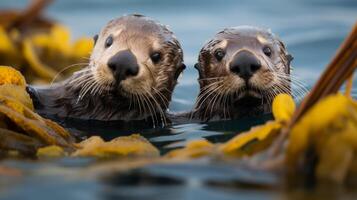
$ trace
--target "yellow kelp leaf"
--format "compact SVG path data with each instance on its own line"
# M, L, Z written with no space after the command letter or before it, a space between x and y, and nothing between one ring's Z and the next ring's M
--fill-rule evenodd
M23 44L23 53L24 57L27 61L29 65L37 75L45 79L50 80L51 80L56 76L57 72L48 66L41 62L41 61L37 55L35 50L30 40L28 39L24 39Z
M304 154L310 145L316 145L318 150L320 146L325 143L328 138L326 135L331 134L338 133L338 130L344 130L349 121L357 124L357 108L353 100L340 94L336 94L325 98L316 104L309 110L306 113L294 126L291 130L289 137L289 144L287 150L286 162L292 167L297 166L299 159L303 159Z
M33 155L36 153L36 149L42 146L43 146L43 144L35 138L13 131L1 128L0 129L0 149L8 151L15 150L23 154L28 155Z
M0 52L2 53L6 53L8 55L16 55L18 53L17 50L16 46L13 43L11 39L8 34L2 26L0 26Z
M66 152L61 147L54 145L50 145L52 146L48 146L41 148L40 147L37 151L37 157L42 158L54 158L66 156Z
M26 83L25 79L20 72L13 68L8 66L0 66L0 85L7 84L12 84L20 86L24 88L26 87Z
M2 27L0 25L0 64L5 65L10 65L18 69L22 66L23 61L22 54L19 48L15 42L17 39L17 35L15 35L16 31L5 32L7 31Z
M274 99L272 106L272 110L275 120L282 121L289 121L295 111L296 106L294 101L292 97L288 94L278 94Z
M61 136L68 141L73 142L74 142L74 139L70 133L65 129L61 126L59 125L55 122L48 119L43 119L46 125L56 132L57 134Z
M193 159L203 157L208 155L212 155L214 150L215 145L204 139L200 139L202 140L196 140L188 142L186 146L184 148L173 150L166 154L165 157L170 158L182 160Z
M262 150L263 150L269 146L273 140L278 134L282 126L279 122L272 121L260 126L253 127L250 131L242 133L229 140L229 141L222 145L218 148L224 153L229 155L236 156L251 155Z
M51 145L57 145L73 148L72 142L71 144L72 139L63 138L61 134L57 132L49 126L44 119L22 104L5 97L1 96L0 103L0 113L7 117L11 121L13 122L13 126L15 125L29 135L39 139L46 144Z
M72 154L72 156L91 157L105 158L116 157L144 156L155 157L159 157L159 151L151 143L141 136L137 134L134 134L130 136L124 136L116 138L108 142L104 142L100 137L92 137L78 144L80 148Z
M50 43L53 49L55 49L65 54L68 53L70 53L70 33L68 28L59 24L55 24L51 29L50 31L51 43Z
M93 48L94 44L94 43L92 38L80 38L73 44L71 52L71 56L75 58L81 59L89 57L90 54Z
M32 110L34 110L34 108L32 100L26 90L26 89L20 86L11 84L2 84L4 85L0 85L0 96L3 96L7 97L12 98L18 101L24 105Z
M45 33L40 33L36 34L30 37L30 39L29 39L32 44L37 47L42 48L48 48L46 49L50 48L51 44L51 36L50 38L49 34Z
M334 130L332 135L327 133L322 136L327 137L321 145L317 150L319 156L316 174L318 178L324 180L328 180L340 183L344 180L347 174L351 164L353 160L354 155L357 149L357 123L352 122L348 121L345 128L341 130Z
M25 105L23 104L19 101L13 98L6 96L0 95L0 103L3 104L8 107L21 114L22 115L26 114L25 113Z

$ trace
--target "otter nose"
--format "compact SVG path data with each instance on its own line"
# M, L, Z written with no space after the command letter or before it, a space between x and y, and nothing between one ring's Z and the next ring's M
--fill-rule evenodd
M236 54L230 64L230 71L238 75L245 80L249 80L252 75L258 70L261 68L261 63L255 55L248 51L244 50Z
M118 82L124 80L130 76L135 76L138 74L139 70L139 66L138 66L136 58L131 51L127 50L123 50L125 51L120 51L113 56L109 59L107 64L108 66L112 71L114 75L114 76Z

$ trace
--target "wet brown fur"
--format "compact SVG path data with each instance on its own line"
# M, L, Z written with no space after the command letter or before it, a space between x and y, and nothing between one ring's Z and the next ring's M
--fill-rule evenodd
M155 21L140 15L129 15L110 21L102 31L95 46L88 66L61 83L45 88L29 88L31 95L35 101L36 109L41 113L47 115L55 115L60 117L64 117L99 120L121 120L125 121L138 120L144 120L157 124L168 123L165 112L168 107L178 76L184 68L183 61L183 54L180 44L170 30L165 26L160 24ZM162 60L157 64L153 65L147 60L142 61L137 58L139 61L144 74L140 77L134 77L119 83L115 82L107 68L105 58L101 63L99 62L106 54L101 48L108 34L112 34L116 29L124 27L125 31L114 38L113 49L107 51L112 51L121 47L116 47L117 43L126 45L130 48L142 48L140 55L150 54L150 50L152 50L154 41L158 42L159 50L162 54ZM93 89L85 93L82 89L86 87L86 78L96 80L97 89ZM140 91L141 87L146 87L144 91ZM108 53L115 54L115 52Z
M285 45L274 35L268 30L252 27L238 27L236 28L228 28L216 34L215 37L204 45L200 52L198 62L195 66L199 72L199 80L200 90L191 118L198 119L205 121L211 120L232 119L261 114L270 112L272 99L276 94L284 92L290 93L290 62L292 58L287 52ZM262 88L250 86L251 90L261 95L261 99L253 96L247 95L240 97L246 88L246 86L239 87L236 85L240 84L238 76L228 70L229 58L239 51L246 48L258 56L262 63L271 67L266 66L257 71L258 81L261 85L267 84L274 81L274 75L278 73L288 76L283 82L275 82L273 86L268 88ZM261 42L257 39L259 34L259 37L267 40L267 44L275 51L274 60L264 57L257 46L259 46ZM214 56L215 51L223 42L226 53L226 58L219 62ZM207 93L209 87L216 85L216 90ZM283 92L281 88L285 88Z

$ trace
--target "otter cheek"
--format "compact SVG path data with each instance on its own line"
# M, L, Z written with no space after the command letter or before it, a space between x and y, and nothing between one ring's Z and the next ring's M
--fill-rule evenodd
M264 72L262 71L256 74L252 77L252 81L254 81L255 86L259 88L266 89L270 88L273 84L275 80L271 71L266 71Z
M111 83L115 81L115 78L113 74L107 66L106 64L99 64L97 68L96 69L98 74L100 78L106 80L106 81Z
M233 90L234 92L241 89L245 84L245 81L242 79L234 75L235 76L231 76L225 81L227 85L231 85L232 86L228 88L232 88L232 92Z
M129 93L137 94L141 94L145 93L150 92L151 85L149 80L148 79L141 76L137 77L133 77L125 80L121 82L121 85L124 90Z

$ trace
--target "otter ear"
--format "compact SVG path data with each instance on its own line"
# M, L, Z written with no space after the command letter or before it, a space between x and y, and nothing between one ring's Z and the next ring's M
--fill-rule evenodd
M287 53L286 56L287 62L286 73L289 74L290 74L291 69L289 68L291 68L290 64L291 66L291 62L294 58L292 55Z
M93 36L94 44L95 45L98 39L98 34L97 34Z
M279 38L278 40L280 45L287 60L287 64L286 71L287 74L290 74L290 65L292 60L294 59L292 55L288 53L285 45Z
M286 54L286 57L288 61L288 65L290 65L291 61L295 58L290 54Z
M183 63L181 65L177 70L174 77L175 79L176 80L177 80L181 73L186 69L186 65Z

